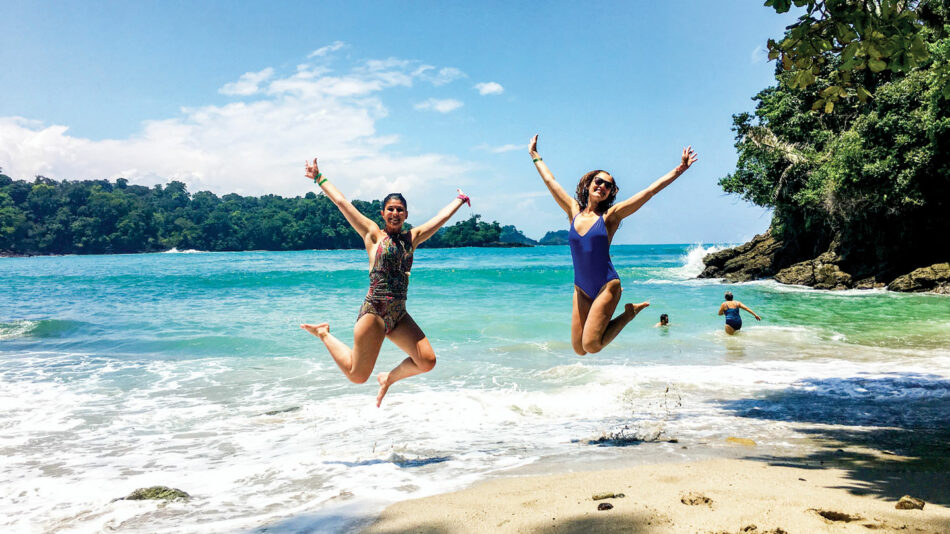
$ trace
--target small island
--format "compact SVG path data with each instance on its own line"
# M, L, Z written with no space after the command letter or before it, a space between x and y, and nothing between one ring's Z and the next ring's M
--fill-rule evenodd
M363 243L329 199L322 194L308 193L303 197L286 198L275 195L256 197L227 194L220 197L208 190L190 194L184 183L177 181L151 187L129 184L127 179L108 180L60 181L40 176L32 182L16 180L0 172L0 256L148 253L174 249L212 251L343 249L362 249ZM567 243L550 237L567 231L550 232L539 242L527 237L514 226L482 221L480 215L474 214L466 220L444 227L422 246L428 248L485 247L521 247ZM380 202L355 200L353 204L366 216L381 225Z

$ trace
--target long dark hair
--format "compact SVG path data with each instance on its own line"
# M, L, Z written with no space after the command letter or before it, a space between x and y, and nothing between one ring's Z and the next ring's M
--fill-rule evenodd
M385 208L385 207L389 200L393 200L394 199L399 201L402 203L405 210L408 210L407 204L406 200L401 193L390 193L383 199L382 203L381 208Z
M582 211L586 208L589 202L589 187L595 176L601 173L609 175L605 170L593 170L582 176L578 184L575 197L579 204ZM597 213L603 213L613 204L620 188L615 183L607 199L599 203L594 210Z

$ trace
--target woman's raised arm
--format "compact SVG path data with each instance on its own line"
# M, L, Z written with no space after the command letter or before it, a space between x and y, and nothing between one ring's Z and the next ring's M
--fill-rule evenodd
M371 237L371 233L379 229L378 225L357 210L331 182L320 173L317 163L317 158L314 158L312 165L306 161L306 176L320 186L322 190L338 208L345 218L359 235L365 239Z
M675 180L687 170L698 158L697 154L689 146L683 149L680 164L672 170L635 195L611 207L607 212L606 217L607 221L616 223L639 210L648 200Z
M538 134L536 134L530 142L529 151L538 172L557 203L565 212L570 220L580 211L580 207L575 199L569 195L555 179L553 175L543 161L537 150Z
M754 316L756 320L761 320L761 317L752 310L740 302L738 302L738 307L748 312Z
M417 248L420 244L428 239L452 217L463 204L467 203L471 206L469 197L459 189L458 196L436 214L433 218L417 227L411 228L411 240L413 248Z

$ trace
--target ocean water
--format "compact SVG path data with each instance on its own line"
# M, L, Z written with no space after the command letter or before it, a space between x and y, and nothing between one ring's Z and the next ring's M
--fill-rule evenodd
M755 455L796 456L814 449L814 426L859 431L894 428L926 432L950 426L950 297L867 291L826 292L762 282L724 286L717 280L695 280L710 245L613 246L613 260L624 286L624 302L652 302L602 353L578 357L570 348L571 262L568 248L419 250L416 254L407 308L435 347L439 362L432 372L394 384L380 409L375 407L375 380L359 386L345 380L318 339L298 328L301 322L329 321L334 334L351 345L353 323L369 282L364 251L247 252L14 258L0 258L0 532L280 532L345 531L358 527L389 502L457 489L498 473L601 467L617 463L752 454L725 441L730 435L756 440ZM765 318L760 324L746 314L740 335L726 337L717 311L725 287ZM136 487L171 485L193 495L189 502L115 501ZM386 341L376 371L389 370L405 356ZM670 314L672 327L654 328L660 313Z

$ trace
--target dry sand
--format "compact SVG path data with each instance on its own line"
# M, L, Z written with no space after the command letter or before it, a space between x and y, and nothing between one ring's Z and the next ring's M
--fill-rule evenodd
M950 534L950 508L929 502L920 510L895 510L896 498L873 490L881 485L855 478L854 471L822 466L814 468L786 467L750 460L718 459L689 463L646 465L623 469L542 476L512 477L488 480L462 491L398 503L387 508L376 522L363 532L372 534L414 532L423 533L472 533L521 532L594 533L640 532L778 534L901 532ZM942 494L950 473L920 471L903 473L896 471L888 474L901 490L916 496L935 496L946 505L950 497ZM594 495L609 492L625 494L623 498L591 499ZM599 503L610 503L614 508L598 512Z

